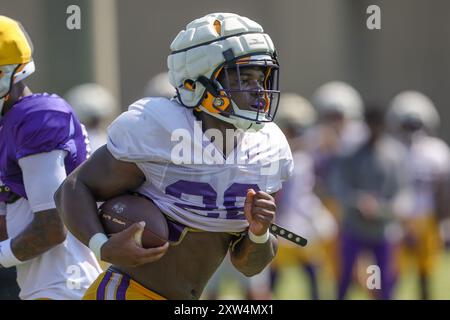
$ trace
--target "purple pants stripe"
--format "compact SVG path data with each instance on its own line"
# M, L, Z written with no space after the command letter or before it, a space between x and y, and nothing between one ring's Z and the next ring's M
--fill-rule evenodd
M341 275L338 287L338 299L341 300L345 298L348 289L352 281L352 271L359 254L364 250L372 252L375 256L376 262L381 272L380 276L381 284L381 288L375 292L379 299L388 300L392 298L392 293L395 282L395 275L392 262L393 260L393 244L385 239L380 239L377 241L369 241L351 233L343 231L341 241L341 255L342 259L341 264Z
M128 276L124 275L122 275L122 279L118 287L116 295L116 300L126 300L126 290L128 289L130 281L130 279Z
M105 289L112 275L112 273L111 271L107 271L97 290L97 300L105 300Z

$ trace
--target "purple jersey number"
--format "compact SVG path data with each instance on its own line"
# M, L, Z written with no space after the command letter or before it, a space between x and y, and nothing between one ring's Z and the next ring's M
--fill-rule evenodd
M237 207L236 204L237 197L246 197L248 189L253 189L256 191L260 190L257 184L249 184L233 183L224 193L224 202L223 204L227 211L226 219L244 219L246 218L238 213L243 211L243 207Z
M218 208L216 205L217 194L210 184L202 182L193 182L184 180L180 180L168 186L167 186L165 191L166 193L175 197L181 199L182 194L185 194L197 196L202 196L204 207L196 206L177 202L173 204L186 210L193 209L205 211L214 210ZM216 218L220 215L217 213L208 213L207 216Z
M168 186L167 185L165 192L170 195L175 197L181 200L182 194L198 196L202 196L202 201L204 206L196 206L178 202L173 203L179 207L187 210L192 209L204 211L209 211L218 209L217 202L217 193L210 184L203 182L193 182L184 180L180 180ZM226 219L237 219L244 220L246 216L238 214L243 211L243 207L236 206L237 197L246 197L247 190L251 188L258 192L260 189L257 184L248 184L234 183L224 191L224 201L223 206L227 212ZM206 216L213 218L219 218L219 213L215 212L207 212Z

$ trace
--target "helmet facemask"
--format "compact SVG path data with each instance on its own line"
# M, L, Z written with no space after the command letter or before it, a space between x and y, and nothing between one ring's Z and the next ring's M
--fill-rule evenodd
M10 95L12 88L14 84L18 83L31 74L35 71L35 66L33 61L23 64L19 64L6 65L0 66L0 119L2 116L4 104L8 99Z
M4 98L10 93L13 82L15 71L18 67L18 65L6 65L4 66L0 66L0 99Z
M17 65L3 65L5 66L0 66L0 119L2 116L4 104L8 99L13 85L14 79L14 75L16 71L19 66Z
M247 130L251 129L256 130L260 130L265 123L273 121L278 107L280 92L278 89L279 77L279 68L277 60L267 55L261 55L259 56L250 56L233 60L225 63L214 72L211 79L201 78L197 80L206 88L205 99L201 102L200 109L217 118L226 122L231 123L238 129Z
M177 100L184 106L205 112L221 120L232 124L237 128L245 130L252 129L259 129L267 122L271 122L275 115L279 100L278 81L278 64L275 47L270 37L259 24L245 17L230 13L212 13L188 23L185 30L180 31L169 47L172 51L167 60L169 71L169 81L177 89ZM260 87L246 87L240 79L244 67L260 66L264 71L264 80ZM252 106L239 100L241 94L256 95L260 96ZM226 77L230 78L236 74L237 83L228 83Z

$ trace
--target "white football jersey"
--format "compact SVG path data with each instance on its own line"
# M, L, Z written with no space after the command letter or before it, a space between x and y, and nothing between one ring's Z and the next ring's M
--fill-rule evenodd
M292 177L284 183L282 193L279 198L277 222L282 226L306 237L310 243L316 240L323 239L329 239L335 236L337 232L337 224L331 213L325 208L320 200L314 192L315 179L314 174L314 165L312 157L307 153L303 151L298 151L293 154L295 168Z
M415 138L412 145L408 151L407 155L408 159L407 164L410 174L410 188L412 189L414 202L412 215L432 214L435 210L435 200L434 185L438 180L447 178L450 173L450 149L444 141L438 138L424 135Z
M273 123L267 123L259 132L246 132L241 134L240 142L228 156L224 156L221 148L207 138L221 133L215 129L204 134L191 109L185 108L175 101L164 98L146 98L136 102L130 106L128 111L119 116L108 128L108 137L107 148L117 160L135 162L145 175L146 181L136 191L152 199L159 208L169 217L192 228L215 232L243 232L248 225L243 213L244 202L248 188L273 193L281 189L282 182L288 178L293 170L293 163L290 149L283 132ZM223 140L215 139L216 143Z
M398 215L404 217L416 217L434 214L436 209L435 192L435 184L438 180L447 179L450 173L450 149L444 141L438 138L424 135L415 136L411 145L409 146L404 145L405 149L405 163L404 168L406 171L406 184L395 200L395 210Z
M17 272L17 282L21 290L19 296L22 300L32 300L42 298L56 300L81 300L85 292L102 271L96 258L90 249L83 244L68 231L65 241L35 258L16 266ZM24 198L23 197L11 204L1 205L0 211L0 215L6 215L7 230L9 238L14 238L19 234L32 222L34 215L28 200Z

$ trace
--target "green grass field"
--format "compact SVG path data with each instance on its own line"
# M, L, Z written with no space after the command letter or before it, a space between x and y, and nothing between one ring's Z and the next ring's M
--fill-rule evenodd
M278 284L275 291L275 299L292 300L305 300L309 299L308 284L305 274L295 268L286 268L281 272ZM430 291L431 299L446 300L450 299L450 252L446 251L440 258L432 277ZM399 279L394 295L394 299L399 299L403 300L419 298L418 285L417 277L414 270L410 270L407 274L403 274ZM238 283L232 279L222 282L220 298L225 299L242 299L243 295ZM323 276L319 278L319 288L321 299L335 299L335 285ZM371 299L367 289L363 288L357 284L353 284L348 293L347 299L360 300L367 299Z

